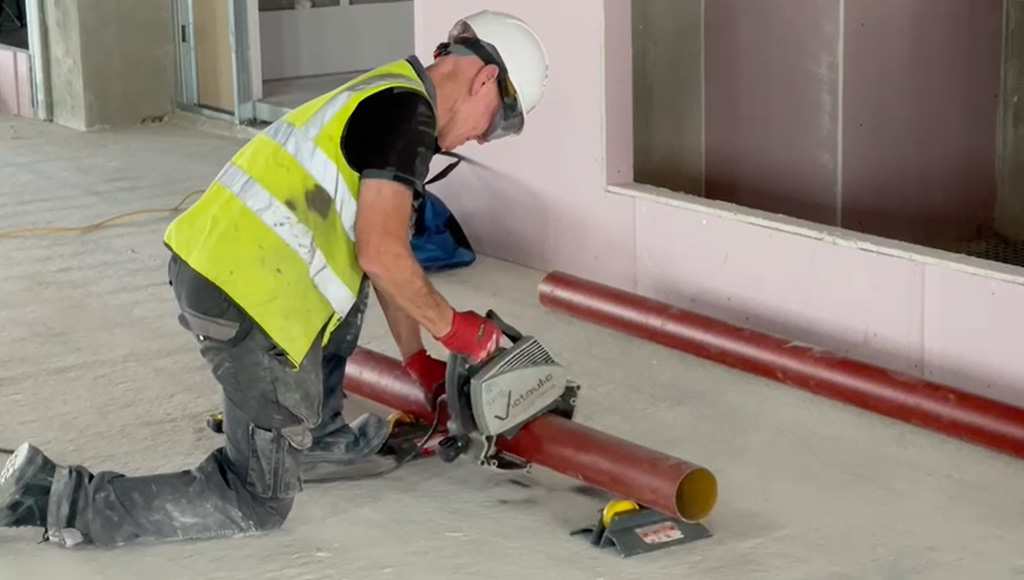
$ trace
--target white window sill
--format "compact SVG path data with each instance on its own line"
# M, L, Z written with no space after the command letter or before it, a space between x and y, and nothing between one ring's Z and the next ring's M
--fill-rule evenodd
M907 260L1016 284L1024 285L1024 268L993 262L955 253L811 222L787 216L744 207L723 201L711 200L688 194L637 183L608 184L605 189L610 193L658 203L719 218L814 239L824 243Z

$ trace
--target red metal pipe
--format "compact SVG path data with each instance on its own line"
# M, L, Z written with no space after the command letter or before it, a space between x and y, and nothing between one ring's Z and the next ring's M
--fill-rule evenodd
M615 330L889 417L1019 458L1024 458L1024 409L1002 403L921 379L845 358L813 347L739 327L631 293L560 272L551 272L539 284L540 302L545 306Z
M498 439L498 448L504 452L673 517L689 522L701 521L711 513L717 501L717 479L707 468L636 444L555 415L544 415L527 424L511 439ZM425 422L433 421L433 412L421 388L404 370L398 360L360 347L348 361L344 386L345 391L413 416Z
M708 469L683 460L639 445L555 415L541 416L529 423L512 439L499 441L498 447L503 451L631 500L665 514L690 522L701 521L710 514L717 500L717 480Z
M346 393L354 394L395 410L403 412L421 421L429 423L433 421L434 409L425 392L405 370L398 360L374 351L359 347L347 361L343 388Z

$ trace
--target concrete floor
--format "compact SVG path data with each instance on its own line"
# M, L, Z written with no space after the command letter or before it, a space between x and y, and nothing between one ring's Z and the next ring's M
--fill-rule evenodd
M37 545L37 531L0 530L0 580L54 577L101 579L306 579L554 578L576 580L643 578L832 580L981 578L994 580L1024 577L1024 463L544 311L535 300L540 273L484 258L473 268L434 277L437 285L460 308L495 309L519 327L544 339L584 386L579 421L711 467L720 479L721 501L708 523L717 536L682 548L626 560L597 552L567 532L592 519L600 503L572 491L574 483L541 471L525 487L470 466L423 462L378 481L309 487L283 530L263 536L215 541L137 545L110 551ZM62 461L138 474L190 467L219 443L203 426L203 414L217 407L218 391L189 337L177 326L160 237L169 218L153 216L89 234L0 239L0 447L31 440ZM175 125L147 126L109 133L83 134L26 120L0 117L0 229L86 224L121 212L174 205L189 191L204 187L242 142ZM394 354L382 317L375 304L364 333L364 346Z

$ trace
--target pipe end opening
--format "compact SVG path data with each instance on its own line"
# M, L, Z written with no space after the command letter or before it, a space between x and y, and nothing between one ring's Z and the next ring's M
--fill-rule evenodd
M676 510L681 519L689 523L701 522L712 512L717 502L718 494L717 480L710 470L703 468L697 468L685 475L678 485L676 495Z

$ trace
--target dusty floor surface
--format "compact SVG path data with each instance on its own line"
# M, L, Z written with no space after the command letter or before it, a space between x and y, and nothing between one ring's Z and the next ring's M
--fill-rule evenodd
M720 479L721 499L708 523L716 537L685 547L627 560L596 551L566 533L592 519L600 503L573 492L573 482L541 472L524 487L476 468L424 462L378 481L310 487L280 532L242 539L139 545L112 550L64 549L38 542L37 530L0 530L0 579L58 578L118 580L208 579L515 579L531 577L562 580L646 578L830 580L1024 578L1024 462L1016 461L547 312L536 303L536 285L542 274L484 258L473 268L436 277L436 283L459 308L495 308L511 322L547 341L584 387L580 421L711 467ZM59 460L135 474L190 468L219 442L203 425L204 414L217 407L218 391L189 337L177 326L160 237L169 218L157 215L89 234L0 239L0 447L31 440ZM205 186L241 142L168 124L100 134L82 134L29 121L0 118L0 229L85 224L126 211L174 206L186 192ZM375 304L362 340L370 348L395 353Z

